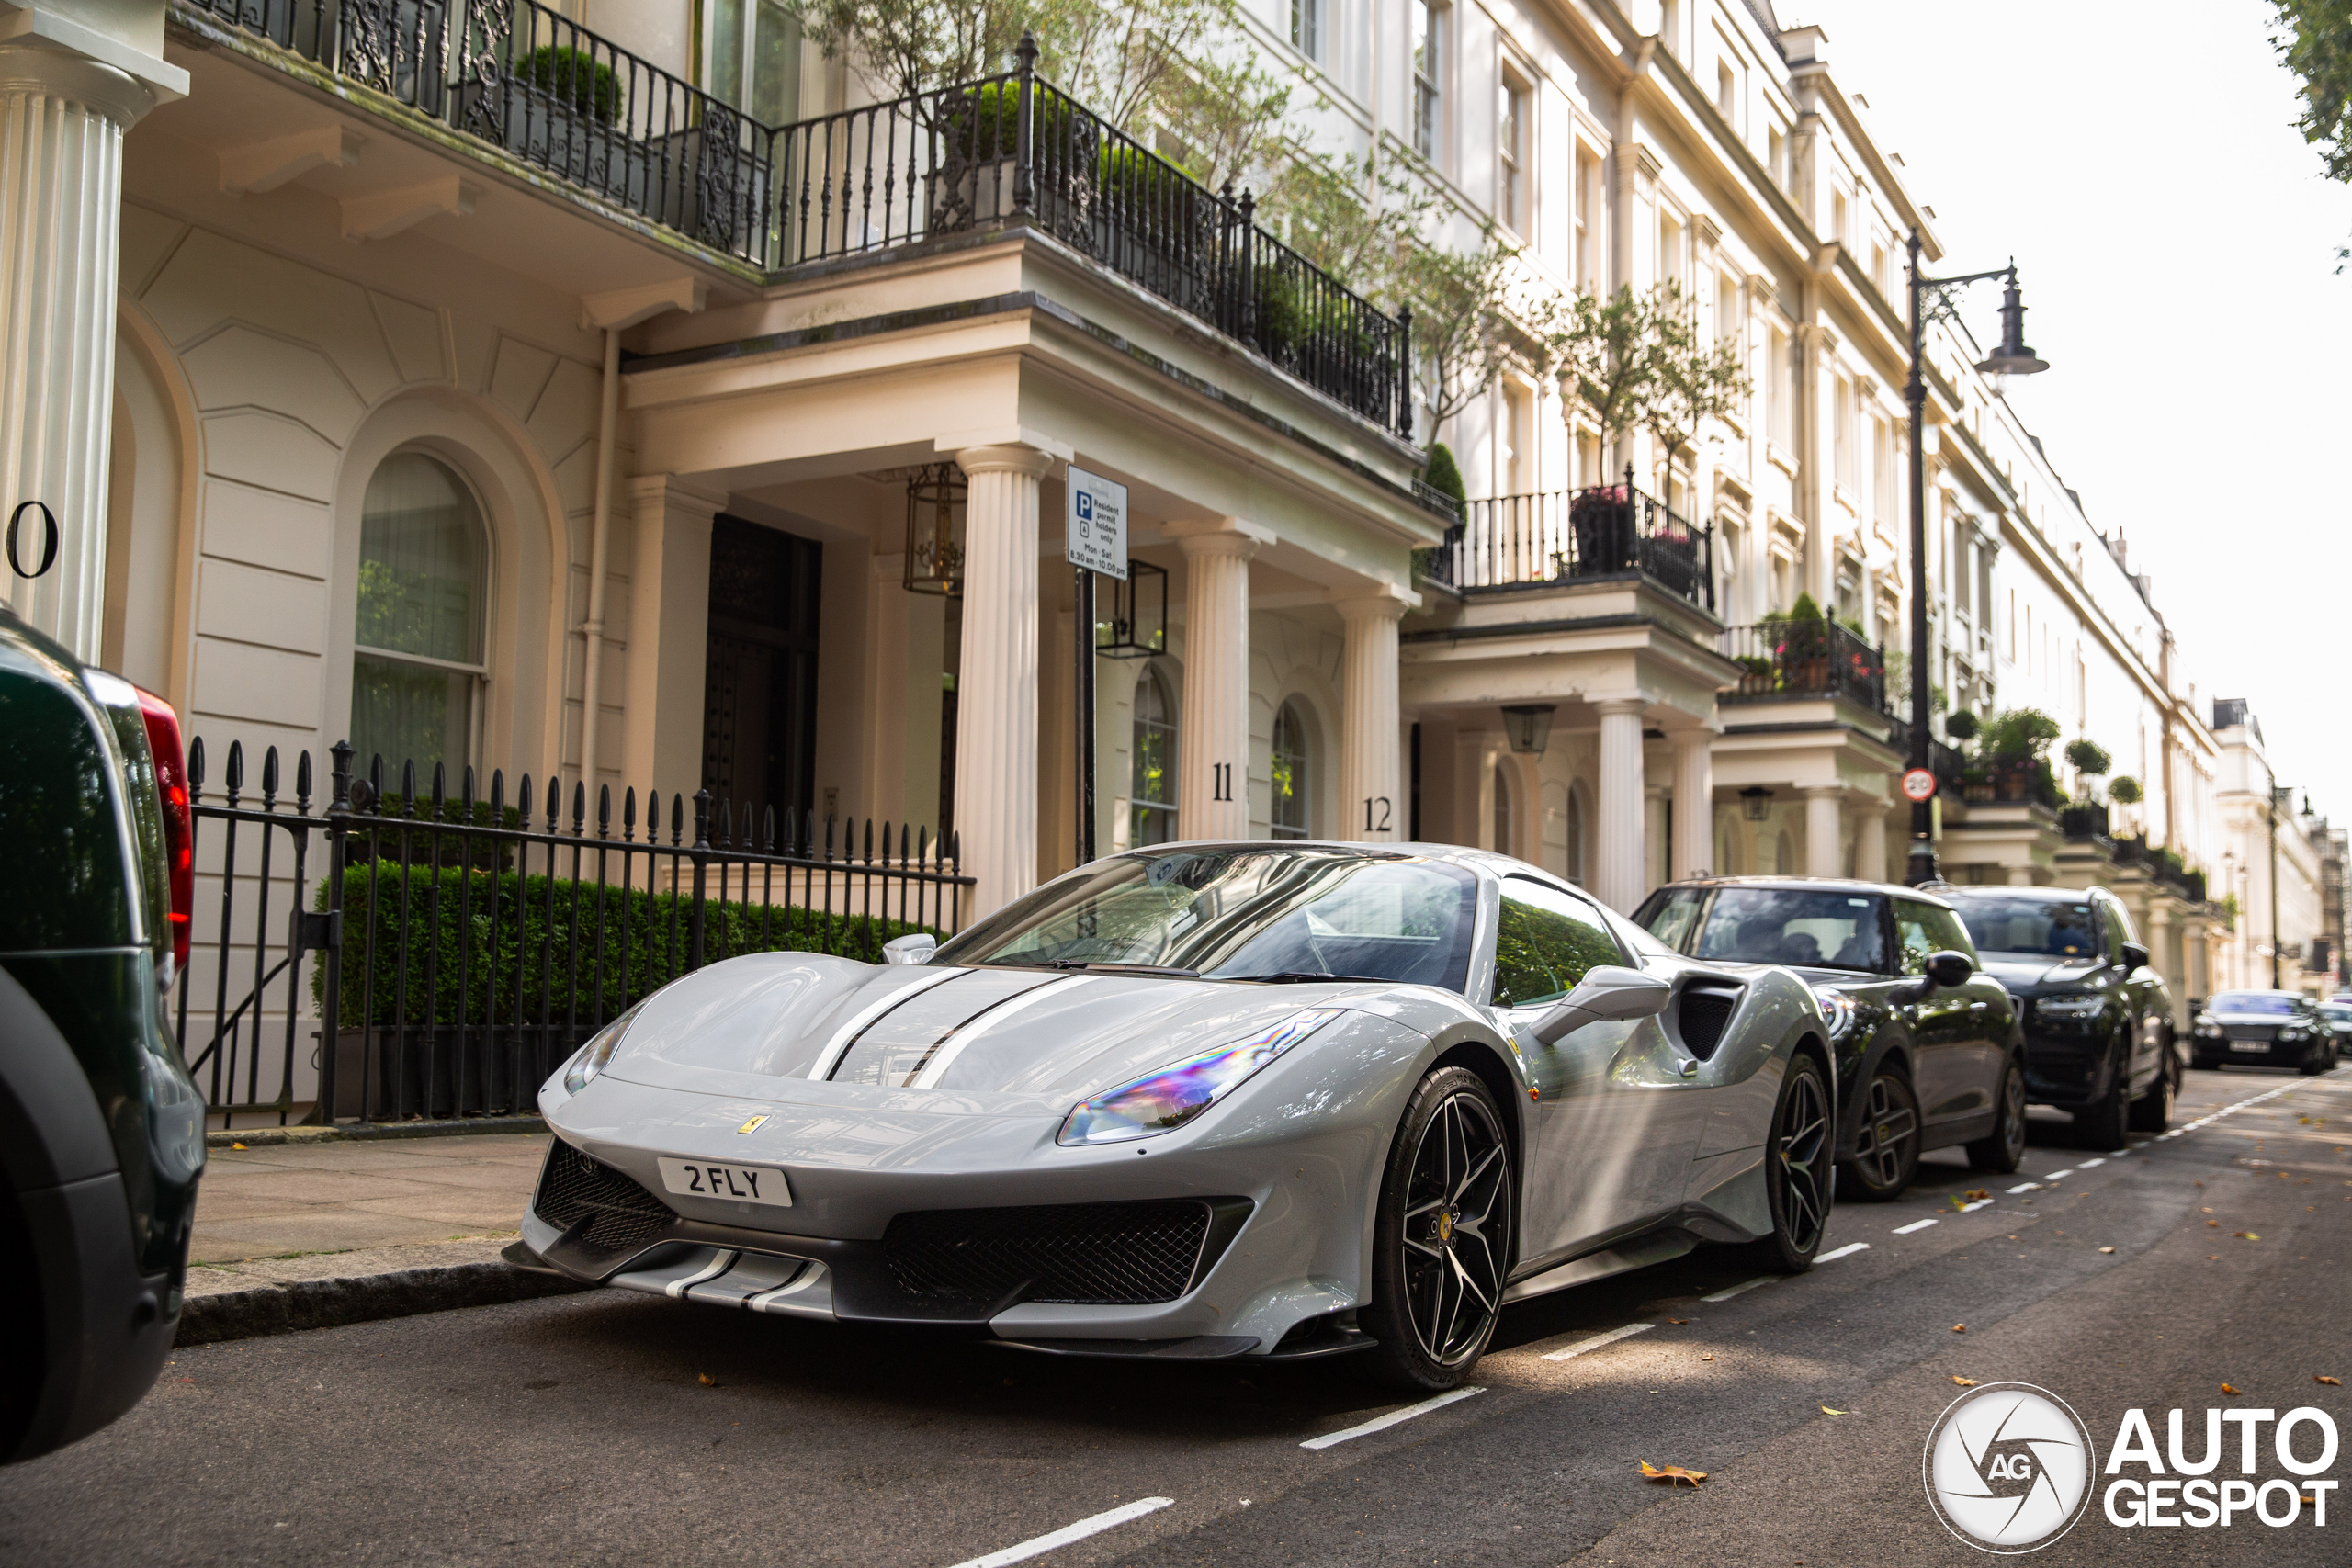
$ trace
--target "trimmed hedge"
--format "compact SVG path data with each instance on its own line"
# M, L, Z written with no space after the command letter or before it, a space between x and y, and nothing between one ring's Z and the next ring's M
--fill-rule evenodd
M379 860L345 867L338 1025L536 1021L542 1016L598 1023L685 970L694 908L693 894L652 893L587 881L450 866L439 872ZM712 898L704 900L704 963L765 951L822 952L878 964L883 944L898 936L936 929L895 920ZM402 886L406 875L408 1005L401 999ZM324 964L312 969L312 1000L323 1010ZM321 880L313 908L327 908L330 884ZM365 995L372 931L373 1003Z

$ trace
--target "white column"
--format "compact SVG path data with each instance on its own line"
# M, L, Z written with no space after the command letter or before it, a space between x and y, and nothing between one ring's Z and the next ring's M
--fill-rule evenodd
M620 771L624 787L691 795L701 786L704 744L710 553L714 517L726 505L726 492L658 473L631 480L633 547L626 618L607 634L624 649L625 672Z
M1884 881L1890 874L1887 864L1886 810L1884 803L1871 802L1860 808L1856 821L1857 873L1867 881Z
M953 829L960 839L963 868L976 878L971 916L981 918L1035 888L1037 869L1039 486L1055 456L1027 444L964 447L955 456L969 479L965 544Z
M1671 874L1678 879L1705 875L1712 868L1713 811L1712 731L1701 728L1672 734L1673 769Z
M1842 786L1804 786L1806 815L1806 874L1818 877L1836 877L1844 875L1842 850Z
M1343 619L1341 745L1339 765L1340 820L1329 830L1333 838L1393 842L1407 840L1408 805L1402 787L1401 728L1398 685L1398 623L1414 597L1408 591L1383 584L1381 593L1339 601L1337 607Z
M1593 704L1600 716L1600 739L1597 865L1591 890L1606 904L1627 914L1640 902L1645 891L1643 720L1646 704L1637 697L1600 699Z
M1179 834L1185 840L1238 840L1249 837L1250 690L1249 562L1270 536L1235 517L1172 523L1167 528L1185 554L1188 576L1183 691L1178 746Z
M0 525L23 507L14 562L0 562L0 602L88 661L98 660L104 619L107 500L113 389L122 146L125 130L159 102L185 95L187 75L163 60L163 6L133 3L104 7L37 2L10 9L7 42L0 45ZM44 506L54 522L53 561L40 571L53 536L32 502Z

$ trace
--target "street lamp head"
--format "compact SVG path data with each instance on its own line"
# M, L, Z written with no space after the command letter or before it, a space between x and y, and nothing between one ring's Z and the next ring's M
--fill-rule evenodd
M2001 342L1994 353L1975 367L1982 373L2005 377L2040 373L2051 367L2022 341L2022 320L2024 313L2019 288L2012 269L2004 292Z

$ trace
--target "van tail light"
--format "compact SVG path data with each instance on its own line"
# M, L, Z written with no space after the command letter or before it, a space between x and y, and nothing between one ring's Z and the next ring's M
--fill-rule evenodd
M138 699L161 795L171 900L169 918L172 937L175 976L185 970L191 949L193 897L192 808L178 716L167 702L153 694L139 688Z

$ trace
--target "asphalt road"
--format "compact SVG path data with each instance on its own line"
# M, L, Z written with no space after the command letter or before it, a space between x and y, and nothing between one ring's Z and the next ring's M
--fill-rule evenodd
M1072 1361L594 1293L184 1350L139 1409L69 1451L0 1473L0 1562L51 1565L345 1562L962 1565L1128 1505L1170 1501L1035 1560L1044 1563L1230 1564L1978 1564L1988 1560L1939 1526L1921 1488L1921 1445L1962 1378L2037 1383L2081 1413L2104 1463L2126 1408L2187 1409L2194 1451L2207 1407L2323 1408L2346 1426L2352 1357L2352 1068L2316 1081L2256 1072L2194 1073L2175 1125L2268 1094L2202 1127L2109 1157L2074 1146L2065 1122L2038 1122L2024 1169L1964 1214L1951 1200L1987 1183L1938 1155L1905 1202L1839 1209L1828 1246L1866 1245L1801 1277L1703 1301L1752 1276L1713 1251L1511 1309L1470 1395L1358 1438L1303 1448L1402 1407L1359 1384L1342 1361L1244 1371ZM2336 1492L2326 1521L2268 1527L2244 1513L2228 1529L2120 1529L2092 1509L2037 1562L2342 1564L2352 1499ZM1636 1474L1642 1459L1709 1472L1703 1486L1667 1490ZM1545 1354L1633 1323L1655 1325L1563 1360ZM2352 1429L2325 1476L2352 1479ZM2281 1477L2264 1431L2257 1480Z

